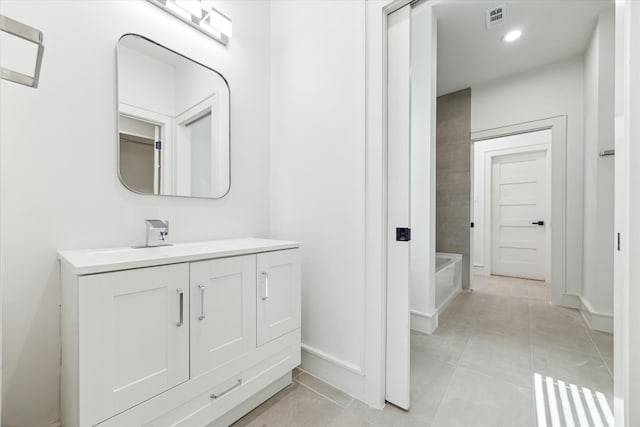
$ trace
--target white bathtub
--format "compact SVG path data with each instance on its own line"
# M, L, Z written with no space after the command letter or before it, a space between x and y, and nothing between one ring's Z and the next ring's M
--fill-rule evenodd
M427 312L411 309L411 329L422 333L431 334L438 328L438 313L442 312L447 305L462 289L462 255L458 254L443 253L437 252L435 262L436 266L435 279L435 310Z
M435 275L436 279L435 296L435 307L438 312L442 311L446 306L462 289L462 254L456 254L436 252L436 270Z

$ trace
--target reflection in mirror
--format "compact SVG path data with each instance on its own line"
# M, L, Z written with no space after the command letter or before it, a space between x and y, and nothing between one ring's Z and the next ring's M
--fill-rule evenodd
M217 72L141 36L128 34L122 37L118 45L119 171L120 179L126 187L137 193L208 198L221 198L228 192L230 184L229 145L229 88L224 78Z

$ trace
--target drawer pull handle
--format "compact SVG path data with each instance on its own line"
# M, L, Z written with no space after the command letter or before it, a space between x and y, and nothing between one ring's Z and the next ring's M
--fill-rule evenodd
M201 297L201 313L198 317L199 320L204 320L206 316L205 313L205 301L204 303L205 297L205 286L201 284L197 287L200 289Z
M179 321L175 325L179 327L183 325L184 315L184 293L182 289L178 287L177 292L179 295Z
M212 393L210 396L211 399L217 399L223 396L238 387L242 384L242 378L239 378L235 384L230 387L219 394Z
M264 271L260 273L264 279L264 287L261 295L261 299L266 301L269 297L269 280L268 273Z

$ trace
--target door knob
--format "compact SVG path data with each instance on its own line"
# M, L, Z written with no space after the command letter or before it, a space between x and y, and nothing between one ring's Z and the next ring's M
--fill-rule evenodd
M532 225L544 226L544 221L540 220L541 221L536 221L532 222Z

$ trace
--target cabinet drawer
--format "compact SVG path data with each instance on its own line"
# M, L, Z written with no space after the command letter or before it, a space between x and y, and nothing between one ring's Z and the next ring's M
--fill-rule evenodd
M290 373L292 369L300 363L300 335L298 331L275 340L257 350L256 354L251 359L251 363L245 363L245 370L235 375L228 375L225 379L178 407L147 423L138 423L146 427L192 427L208 425L217 420L243 402L281 377ZM189 383L179 387L188 387ZM108 425L119 425L115 422Z
M81 408L80 425L93 425L188 380L189 374L189 327L188 264L173 265L83 276L79 280L79 395Z

